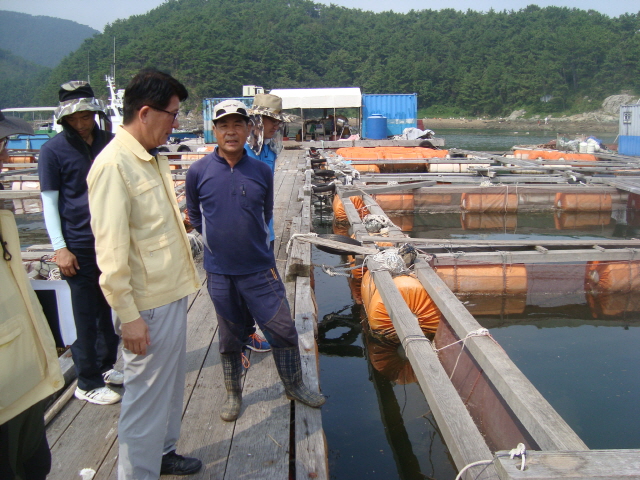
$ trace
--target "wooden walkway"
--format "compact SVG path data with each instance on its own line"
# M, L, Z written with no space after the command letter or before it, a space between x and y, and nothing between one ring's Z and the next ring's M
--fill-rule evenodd
M218 348L217 324L214 309L204 285L190 300L188 318L187 353L187 373L181 438L178 445L178 453L197 457L203 461L203 469L189 479L328 479L326 444L321 421L321 411L287 400L271 354L250 352L251 366L244 377L242 410L237 422L228 423L219 419L219 411L226 397ZM96 406L73 398L46 428L52 454L53 466L48 480L67 480L78 478L81 469L90 468L96 471L95 480L117 479L117 424L120 405ZM309 226L309 197L299 200L304 178L305 159L301 150L284 150L279 158L275 179L275 248L279 270L285 279L286 247L293 225ZM314 329L317 313L308 277L295 277L286 284L289 300L299 333L305 380L311 386L318 386L317 349L314 339ZM186 478L162 476L167 479Z

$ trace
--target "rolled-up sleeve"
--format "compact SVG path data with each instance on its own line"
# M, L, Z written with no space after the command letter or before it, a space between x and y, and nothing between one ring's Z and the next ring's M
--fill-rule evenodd
M137 319L140 315L134 300L129 261L130 241L129 221L131 210L131 204L126 182L119 167L115 164L106 163L98 165L91 169L88 177L89 195L89 204L91 215L91 226L94 234L98 265L101 271L100 284L106 299L117 314L122 323L127 323Z

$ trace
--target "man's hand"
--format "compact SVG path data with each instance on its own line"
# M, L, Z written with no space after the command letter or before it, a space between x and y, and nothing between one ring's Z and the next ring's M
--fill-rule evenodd
M151 344L148 327L145 321L140 316L139 318L131 322L121 324L121 331L124 347L133 353L139 355L145 355L146 353L147 346Z
M56 258L56 262L60 269L61 273L68 277L75 276L80 267L77 260L76 256L65 247L55 251Z

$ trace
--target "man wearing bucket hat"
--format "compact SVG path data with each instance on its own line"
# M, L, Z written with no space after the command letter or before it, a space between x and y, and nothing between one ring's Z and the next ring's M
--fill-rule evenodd
M2 378L0 401L0 479L44 480L51 469L51 456L45 432L44 416L45 400L64 386L53 336L38 300L29 282L21 261L18 229L12 212L3 209L0 201L0 330L3 338L0 350L0 374ZM33 134L33 130L27 122L15 117L6 117L0 111L0 167L9 158L6 147L8 136L16 134Z
M246 152L245 143L249 134L249 116L245 104L234 100L226 100L214 106L213 123L218 145L212 153L197 161L187 170L186 185L187 204L193 226L202 234L205 245L204 268L207 272L207 287L216 311L220 335L219 348L222 362L227 399L219 416L226 421L234 421L240 413L242 393L241 383L243 338L247 327L255 320L271 345L276 366L288 397L316 408L325 403L324 396L309 389L303 382L298 337L286 297L286 292L277 270L273 252L270 248L268 224L273 214L273 173L267 165L250 157Z
M59 92L60 103L55 112L56 121L63 126L63 131L44 144L40 153L38 166L46 228L51 239L62 277L70 286L77 339L70 347L78 380L75 397L99 405L113 404L121 400L121 394L107 387L106 383L118 386L123 384L123 374L113 368L116 361L119 339L114 330L110 308L99 286L100 271L96 261L95 240L91 229L87 182L87 175L94 160L113 137L111 133L100 129L95 120L96 114L105 119L104 103L96 98L90 85L83 81L71 81L61 85Z
M276 159L282 148L283 124L291 118L287 115L282 113L282 99L276 95L266 94L259 94L254 97L253 105L249 112L252 124L246 150L248 155L261 161L269 166L274 175ZM256 333L255 323L252 323L245 333L245 342L246 347L257 352L269 352L271 348L267 341ZM273 217L269 223L270 243L272 250L275 239Z

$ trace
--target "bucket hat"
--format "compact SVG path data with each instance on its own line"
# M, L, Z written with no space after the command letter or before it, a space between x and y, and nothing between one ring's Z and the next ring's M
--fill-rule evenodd
M213 118L212 120L214 123L218 120L224 117L232 114L236 114L240 115L248 120L250 119L248 112L248 108L245 104L240 101L236 100L225 100L215 105L214 104Z
M24 134L33 135L34 131L29 123L19 118L15 117L7 117L0 111L0 139L6 137L16 134Z
M249 113L252 115L264 115L273 118L282 122L289 122L294 120L297 116L282 113L282 99L276 95L268 94L257 94L254 98L253 105Z
M63 117L81 111L105 112L105 104L102 100L96 99L93 91L89 83L82 81L71 81L61 85L59 92L59 99L60 103L54 113L57 123L60 124Z

